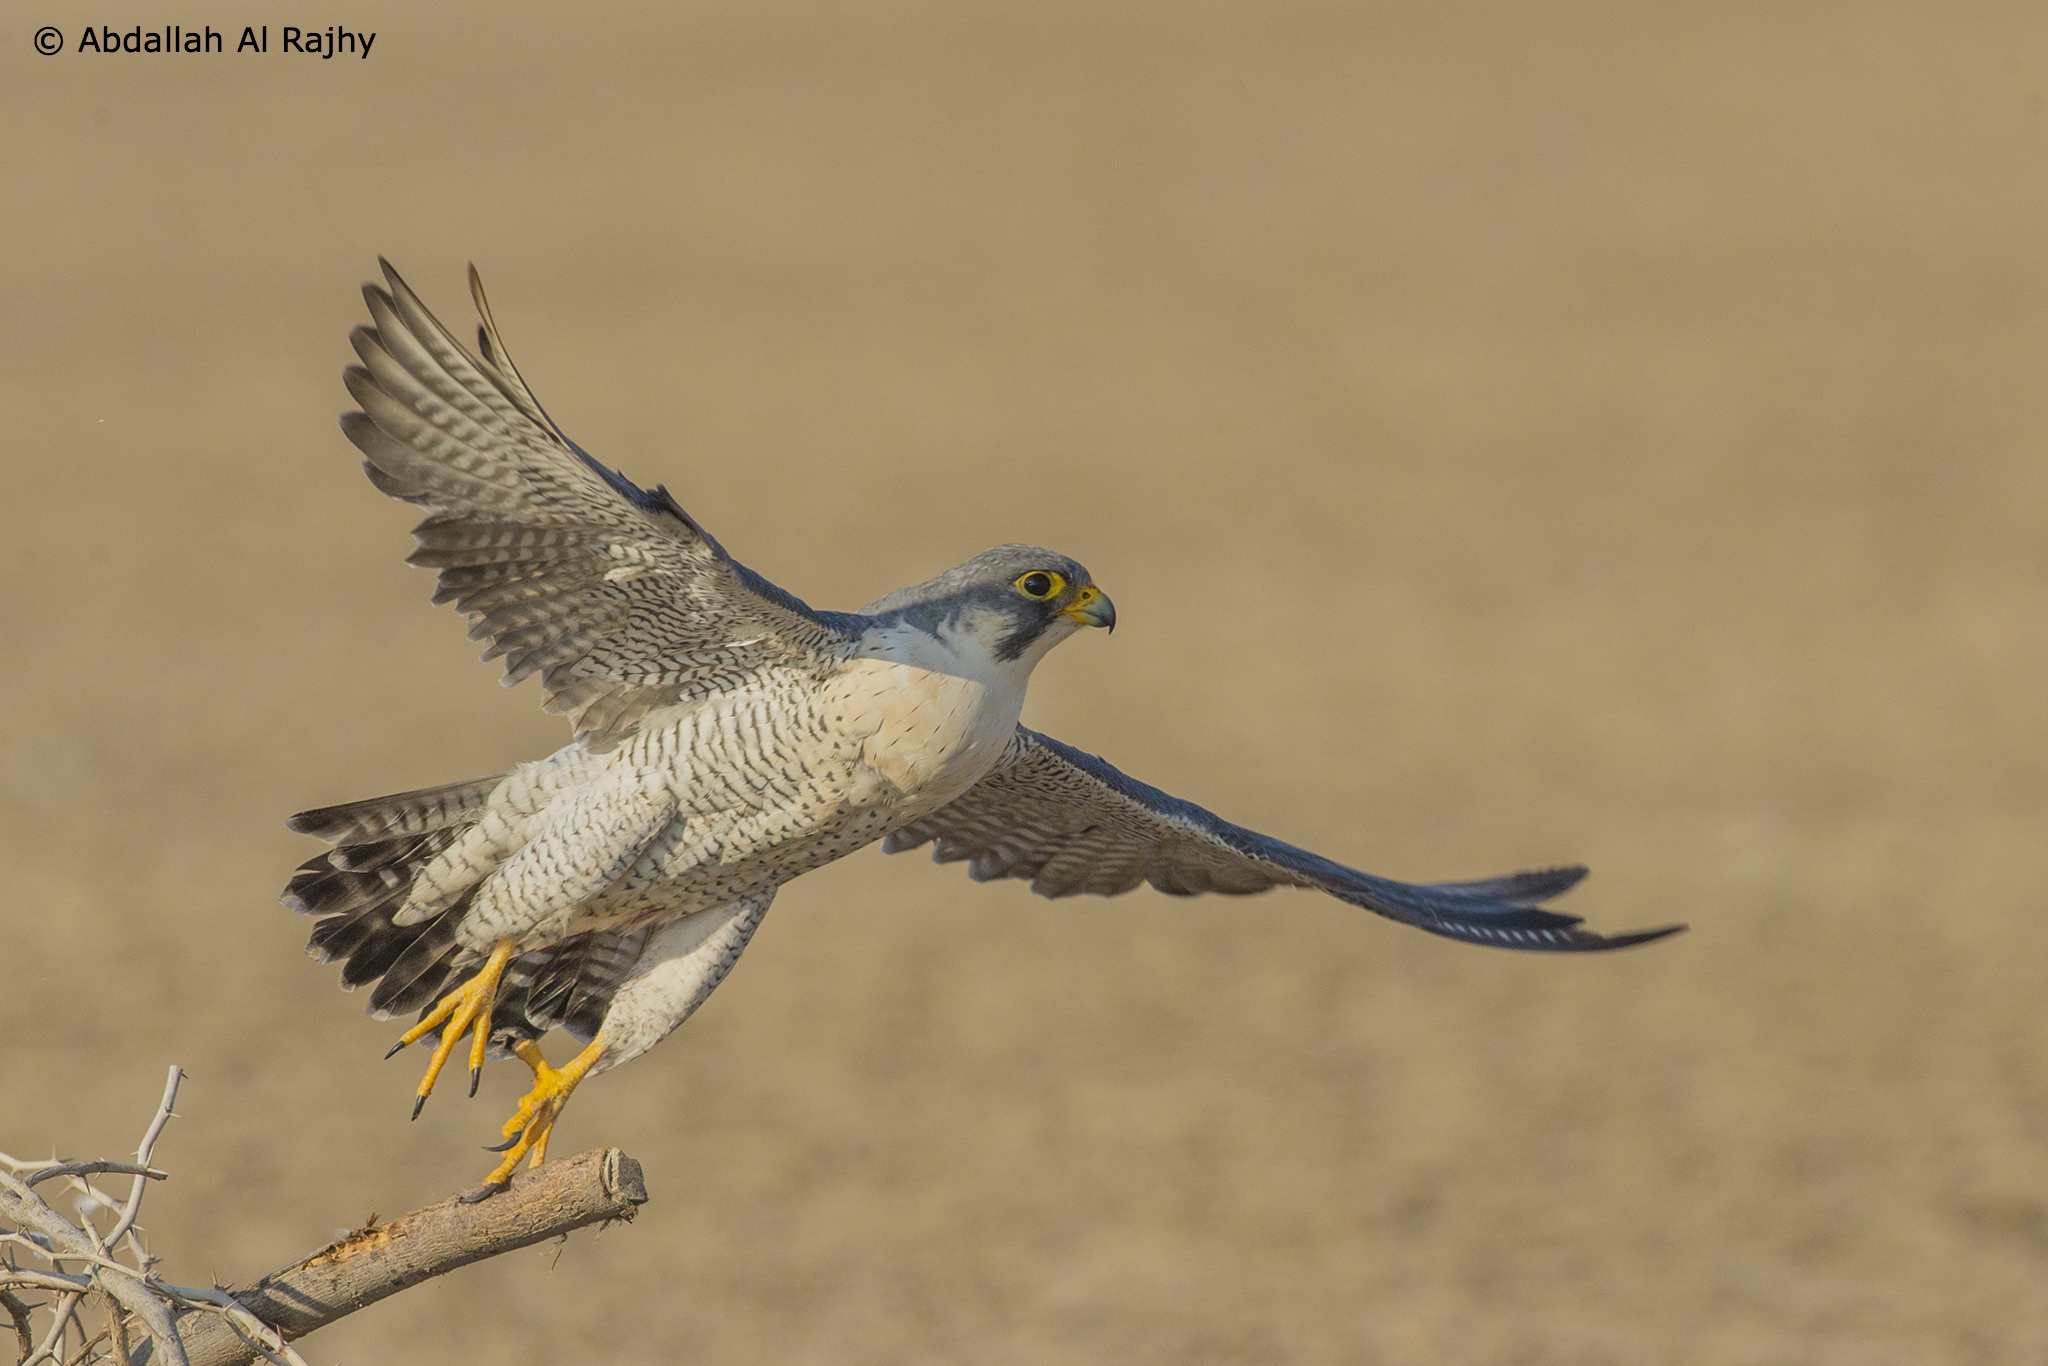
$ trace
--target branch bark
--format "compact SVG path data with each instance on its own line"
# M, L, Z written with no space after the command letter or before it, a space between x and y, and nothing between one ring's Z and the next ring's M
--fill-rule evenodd
M368 1227L232 1295L235 1301L293 1341L376 1301L464 1265L537 1243L594 1223L631 1219L647 1198L640 1164L614 1148L592 1150L519 1174L505 1191L472 1205L453 1198L378 1226ZM262 1354L219 1313L189 1311L179 1316L178 1326L191 1366L249 1366ZM132 1359L136 1366L162 1366L152 1344L143 1346Z

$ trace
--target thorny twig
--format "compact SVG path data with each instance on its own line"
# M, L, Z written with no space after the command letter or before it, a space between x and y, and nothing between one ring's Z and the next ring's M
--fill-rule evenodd
M139 1164L110 1161L90 1161L92 1162L54 1163L39 1166L33 1163L21 1164L22 1168L31 1172L24 1180L24 1184L32 1188L43 1180L60 1176L73 1176L102 1173L132 1174L158 1180L167 1179L168 1174ZM0 1161L15 1162L0 1153Z
M23 1360L22 1366L36 1366L37 1362L47 1359L56 1359L56 1348L69 1327L71 1311L78 1297L75 1292L60 1299L48 1333L31 1354Z
M133 1228L146 1187L150 1156L156 1141L170 1118L182 1075L182 1069L174 1064L169 1070L165 1090L158 1109L138 1148L135 1163L144 1171L135 1175L131 1185L131 1190L120 1220L104 1241L109 1245L118 1245L122 1237Z
M93 1352L101 1342L107 1341L112 1335L112 1327L102 1330L84 1343L72 1357L66 1359L65 1366L77 1366L90 1360ZM114 1321L119 1322L117 1317Z
M88 1363L130 1360L128 1318L140 1320L152 1339L153 1360L169 1366L187 1366L187 1355L174 1318L177 1311L198 1311L223 1317L261 1355L284 1366L306 1366L278 1333L221 1292L168 1285L157 1276L136 1225L147 1182L167 1175L149 1165L153 1149L173 1113L182 1070L171 1066L160 1103L131 1162L101 1160L81 1162L21 1160L0 1153L0 1217L14 1228L0 1231L0 1244L7 1245L0 1272L0 1303L9 1311L23 1355L17 1366L84 1366ZM79 1193L77 1223L62 1217L32 1187L58 1177ZM125 1201L113 1198L86 1179L99 1174L124 1174L134 1177ZM90 1336L80 1314L81 1303L99 1310L108 1327ZM33 1306L12 1293L14 1287L53 1293L53 1299ZM103 1209L120 1211L114 1225L103 1234L92 1217ZM35 1341L33 1314L49 1315L43 1339ZM47 1268L21 1265L16 1248L47 1264ZM74 1332L80 1345L67 1349Z
M72 1359L91 1361L92 1341L76 1314L81 1300L94 1290L115 1322L132 1315L142 1321L159 1344L164 1362L184 1361L169 1306L150 1284L150 1259L134 1228L142 1191L153 1174L148 1157L171 1114L182 1073L175 1065L168 1070L164 1093L133 1164L21 1161L0 1154L0 1214L17 1231L6 1235L10 1248L0 1271L0 1289L17 1286L56 1291L56 1301L26 1308L43 1310L51 1320L43 1339L27 1355L21 1366L48 1360L63 1366L73 1326L82 1342ZM51 1177L62 1177L81 1194L76 1224L56 1212L32 1186ZM135 1178L127 1202L119 1204L84 1178L112 1167L125 1167ZM103 1237L92 1216L101 1209L119 1208L122 1214L111 1232ZM48 1269L20 1265L12 1247L24 1247ZM116 1250L125 1244L135 1265L116 1260Z
M35 1342L30 1307L5 1288L0 1288L0 1307L5 1307L13 1321L21 1356L24 1360L35 1348Z

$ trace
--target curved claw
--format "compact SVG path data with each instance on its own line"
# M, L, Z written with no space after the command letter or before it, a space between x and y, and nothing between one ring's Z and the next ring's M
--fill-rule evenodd
M526 1040L514 1045L515 1054L533 1070L535 1083L518 1110L500 1131L507 1141L502 1147L488 1149L505 1153L505 1157L486 1179L485 1188L504 1188L521 1159L530 1155L532 1167L543 1164L551 1132L572 1092L606 1050L602 1030L597 1038L562 1069L551 1068L535 1043Z
M414 1118L433 1089L440 1072L464 1034L474 1032L470 1053L471 1095L476 1093L500 980L518 947L513 939L500 940L475 975L442 997L414 1026L406 1031L386 1054L387 1059L439 1027L441 1035L416 1094Z

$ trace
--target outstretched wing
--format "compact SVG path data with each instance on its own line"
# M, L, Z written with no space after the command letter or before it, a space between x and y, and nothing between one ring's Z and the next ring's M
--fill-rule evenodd
M1584 877L1583 867L1566 867L1474 882L1415 885L1378 878L1222 820L1206 810L1132 779L1101 759L1020 727L993 771L952 803L887 837L883 849L893 853L933 842L936 862L966 861L976 882L1006 877L1029 879L1035 892L1053 898L1083 893L1118 895L1146 882L1167 894L1252 893L1283 885L1314 888L1428 932L1479 944L1535 951L1594 951L1624 947L1676 933L1683 925L1608 937L1577 928L1581 918L1540 908Z
M361 408L340 420L379 490L429 509L408 562L440 570L436 602L451 602L468 615L470 639L489 642L484 658L506 657L506 686L539 674L548 711L569 714L579 737L599 745L614 742L652 708L724 686L773 663L814 666L841 653L848 635L837 614L818 613L736 562L660 487L646 491L583 452L554 425L505 354L473 266L469 281L480 316L480 354L471 354L432 316L387 261L381 263L388 288L364 286L374 326L356 328L350 338L363 363L347 369L344 382Z

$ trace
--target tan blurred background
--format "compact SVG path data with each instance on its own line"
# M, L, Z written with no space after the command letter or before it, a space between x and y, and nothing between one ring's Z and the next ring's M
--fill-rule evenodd
M463 1270L308 1340L315 1362L1989 1364L2048 1360L2048 536L2048 8L1940 5L699 4L614 8L331 6L296 21L377 31L371 58L36 56L36 26L271 23L283 7L23 0L0 25L0 399L7 417L0 620L0 1148L84 1155L131 1147L171 1061L192 1073L145 1222L176 1279L251 1279L378 1210L388 1217L473 1183L525 1074L510 1066L404 1120L417 1070L301 950L308 928L274 897L310 844L282 827L291 810L494 771L564 739L531 688L504 694L405 556L412 511L375 495L335 426L359 283L386 252L449 322L468 327L463 264L481 266L515 357L568 432L637 479L665 482L738 556L818 606L849 607L1008 539L1073 553L1116 598L1124 628L1064 648L1040 670L1026 720L1229 816L1384 874L1431 880L1583 859L1596 874L1567 904L1610 931L1686 919L1684 938L1609 958L1550 960L1447 944L1318 897L1059 902L871 851L788 888L734 979L664 1048L579 1093L556 1148L618 1144L644 1161L654 1199L635 1226Z

